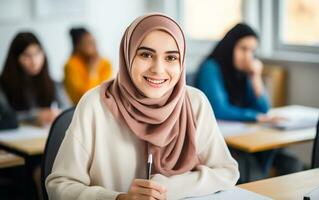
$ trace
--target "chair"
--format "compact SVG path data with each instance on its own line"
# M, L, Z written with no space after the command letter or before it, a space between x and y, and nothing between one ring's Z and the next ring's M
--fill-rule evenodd
M278 107L283 106L287 104L287 95L286 90L287 92L287 87L288 73L286 69L285 69L281 66L275 65L265 64L264 71L263 69L262 77L265 83L265 86L269 94L271 102L272 107Z
M319 168L319 119L317 124L316 131L316 135L314 141L313 147L312 160L312 166L310 167L315 168Z
M49 133L48 139L47 139L42 163L41 172L41 185L43 196L44 199L48 199L48 195L45 186L45 181L47 177L51 172L56 155L63 140L65 135L65 133L71 122L75 108L73 107L68 109L63 112L56 118L51 127Z
M197 74L196 72L191 72L193 73L187 73L186 76L186 83L187 85L195 87L196 82L196 78Z

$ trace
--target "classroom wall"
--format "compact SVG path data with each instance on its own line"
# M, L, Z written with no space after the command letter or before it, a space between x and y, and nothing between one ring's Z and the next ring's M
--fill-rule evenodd
M114 66L117 66L118 60L118 50L121 37L128 24L135 18L145 12L144 5L144 0L119 0L115 1L109 0L83 0L84 4L84 8L83 12L79 13L64 15L58 15L50 17L42 18L37 17L34 12L35 0L3 0L2 6L7 6L9 9L1 9L0 16L0 70L2 71L5 57L6 57L9 44L17 32L23 30L32 30L38 35L49 57L50 71L54 79L58 81L62 80L63 76L63 66L71 51L71 42L68 32L71 26L83 25L93 32L98 42L99 49L102 56L106 56L110 59ZM10 11L10 7L14 7L14 10L19 12L17 19L5 20Z

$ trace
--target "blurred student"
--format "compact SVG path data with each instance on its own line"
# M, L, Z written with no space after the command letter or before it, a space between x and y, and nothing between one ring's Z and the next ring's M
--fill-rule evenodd
M71 28L70 33L72 40L73 49L72 54L65 66L65 71L64 84L67 92L73 104L77 104L80 99L85 92L94 87L98 85L102 82L111 78L112 72L111 64L108 60L101 58L99 54L97 49L96 42L93 36L90 32L83 28Z
M60 113L60 109L66 108L69 104L61 86L53 81L49 74L48 63L47 57L41 44L37 37L32 32L21 32L16 35L11 44L9 50L0 79L1 87L11 107L16 111L18 120L20 122L25 122L43 126L49 126ZM38 194L38 198L41 199L40 178L40 166L38 162L35 162L33 168L33 174Z
M41 44L35 35L29 32L21 32L16 35L10 46L0 79L0 83L4 93L13 109L17 112L18 120L20 121L34 123L41 126L50 125L60 112L58 107L63 107L67 105L67 103L63 97L63 91L55 83L51 78L49 74L47 57Z
M222 120L247 121L270 122L278 120L278 118L266 116L266 114L270 108L270 104L267 92L262 81L262 74L263 66L260 60L255 57L255 53L258 46L258 37L256 32L246 24L240 23L232 28L217 45L213 51L209 55L202 63L197 74L195 85L206 94L214 110L214 113L217 119ZM302 169L302 164L296 160L293 156L282 153L284 152L274 150L254 154L254 159L261 168L263 175L268 174L273 162L278 163L277 169L279 174L291 173ZM240 159L243 156L233 155L241 163ZM233 153L241 153L232 151Z
M255 56L255 52L258 46L258 41L257 34L248 26L244 24L238 24L230 30L211 53L204 61L201 65L197 75L196 86L204 92L207 96L214 109L215 114L218 119L227 120L250 121L263 121L267 120L265 113L269 110L270 106L269 100L261 78L263 65Z

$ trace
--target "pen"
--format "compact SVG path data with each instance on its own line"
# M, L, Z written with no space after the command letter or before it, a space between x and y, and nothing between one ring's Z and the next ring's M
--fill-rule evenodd
M147 179L149 180L151 176L151 175L152 171L151 173L152 163L152 154L148 154L147 169Z

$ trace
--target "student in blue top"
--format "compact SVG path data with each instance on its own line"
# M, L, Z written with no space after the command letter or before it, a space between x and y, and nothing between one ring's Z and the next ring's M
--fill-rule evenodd
M195 85L206 94L214 110L216 118L220 120L245 121L266 122L271 122L278 119L269 117L266 113L271 107L268 96L261 77L263 66L260 60L255 57L255 53L258 46L258 37L255 31L246 24L240 23L233 27L216 46L215 48L202 63L196 76ZM257 176L262 177L267 176L272 166L278 163L277 169L279 174L285 174L300 170L302 165L292 156L280 151L275 150L273 151L267 151L259 153L253 155L252 158L260 172ZM232 153L237 155L233 155L240 164L243 157L239 152L233 150ZM240 169L242 176L244 172Z
M259 60L255 58L255 52L258 45L257 34L248 26L244 24L238 24L233 28L232 28L218 44L213 51L202 64L197 75L196 86L204 92L207 96L214 109L215 114L218 119L227 120L252 121L265 121L269 119L265 114L269 109L270 105L266 91L265 91L261 76L262 70L262 64Z

